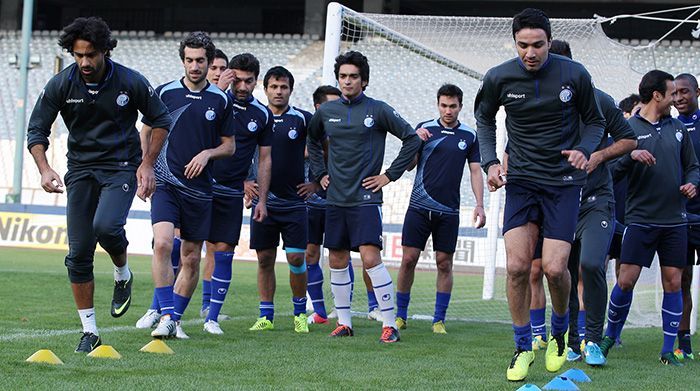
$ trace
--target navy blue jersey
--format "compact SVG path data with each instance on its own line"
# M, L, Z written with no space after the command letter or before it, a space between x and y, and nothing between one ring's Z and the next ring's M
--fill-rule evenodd
M185 194L198 198L211 198L212 184L211 166L213 162L209 162L201 174L191 180L184 177L185 166L201 151L214 148L220 144L222 136L230 137L234 135L232 103L231 99L217 87L208 83L202 91L196 92L191 91L183 84L183 78L161 85L156 89L156 93L168 108L172 121L170 131L154 166L157 184L170 184ZM144 124L151 126L150 120L144 119Z
M309 112L290 106L282 115L274 115L273 138L271 153L272 164L270 185L268 197L267 207L271 209L297 209L306 207L305 200L297 194L297 185L305 183L305 161L304 154L306 145L307 125L312 116ZM253 166L254 178L257 167L257 161Z
M679 115L678 119L683 122L687 129L696 155L699 161L700 159L700 110L699 110L689 116ZM700 197L696 196L688 201L686 208L688 213L700 214Z
M247 177L255 150L257 146L270 146L272 142L273 115L269 109L252 96L245 102L238 101L229 91L228 96L233 100L233 105L235 136L235 152L233 157L216 160L213 166L213 174L215 181L219 184L235 190L242 195L243 183Z
M417 128L426 128L432 135L424 144L420 153L414 185L409 206L450 214L459 214L460 188L465 162L474 163L480 163L480 152L475 130L459 122L456 128L446 128L436 119L420 123Z

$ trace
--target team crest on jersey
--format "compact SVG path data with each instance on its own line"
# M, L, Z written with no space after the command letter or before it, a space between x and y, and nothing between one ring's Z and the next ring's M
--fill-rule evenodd
M291 128L288 133L288 137L293 140L297 138L298 137L298 133L296 129L295 128Z
M208 121L212 121L216 118L216 114L214 110L210 108L205 112L205 117Z
M562 89L559 94L559 99L564 103L568 103L573 97L573 93L570 88L569 86L563 86Z
M465 150L467 146L465 140L461 139L460 140L458 144L458 148L461 150Z
M119 106L123 107L127 105L129 101L129 96L123 92L117 97L116 102Z
M677 140L679 141L677 142L682 142L683 138L683 133L679 130L677 130L675 135Z
M251 120L248 124L247 127L249 131L253 132L257 131L258 127L257 123L256 122Z
M366 117L364 120L364 126L368 128L372 127L373 126L375 122L373 118L371 117Z

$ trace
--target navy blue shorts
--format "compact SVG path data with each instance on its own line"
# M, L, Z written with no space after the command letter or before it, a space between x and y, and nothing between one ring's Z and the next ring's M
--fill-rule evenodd
M215 193L212 205L212 210L211 227L209 233L208 241L212 243L226 243L235 247L238 243L240 236L243 213L243 196L227 196Z
M152 224L163 222L171 222L176 227L180 229L180 235L182 239L195 242L208 239L211 222L212 208L212 204L211 200L200 200L186 195L177 190L174 186L168 185L162 186L157 186L151 200L151 218Z
M635 225L628 225L623 237L620 263L638 265L647 268L651 266L655 253L659 254L659 261L661 266L671 266L680 268L684 268L687 264L687 235L688 231L685 225L670 227L654 227Z
M581 193L581 186L553 186L543 185L527 181L511 181L506 184L506 197L504 215L503 233L531 222L536 224L542 228L544 238L561 240L569 243L573 242L577 224Z
M615 230L611 241L609 250L608 254L611 259L615 259L620 260L623 233L626 226L617 220L615 222Z
M268 208L268 216L261 222L254 221L251 214L250 227L250 249L260 250L278 248L280 236L282 237L284 248L305 249L307 244L308 230L308 219L306 207L302 209L280 210L272 210Z
M326 211L326 220L325 224L326 228L324 243L326 248L336 250L342 250L359 251L359 247L363 245L373 245L381 249L383 248L382 241L382 214L380 205L368 205L352 207L344 207L328 205Z
M323 244L324 233L325 229L325 219L326 211L325 209L309 207L308 210L308 243L311 244L319 245Z
M700 225L690 225L689 223L688 228L687 265L690 266L700 264Z
M424 251L428 237L432 235L433 245L434 251L439 251L447 253L454 253L456 246L459 228L459 215L441 213L428 211L429 210L408 207L402 229L402 245L419 249Z

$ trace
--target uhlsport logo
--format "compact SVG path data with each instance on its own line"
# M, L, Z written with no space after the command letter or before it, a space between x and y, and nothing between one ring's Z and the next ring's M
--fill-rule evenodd
M125 183L122 185L122 189L124 192L128 192L130 188L129 184Z
M257 123L255 121L252 120L248 123L247 127L250 132L254 132L257 131L258 127Z
M605 229L609 228L608 227L608 222L604 220L602 221L601 222L601 227Z
M227 290L226 288L218 288L217 292L222 295L226 294Z
M212 121L216 118L216 114L214 110L211 108L209 108L205 113L205 117L208 121Z
M559 94L559 99L564 103L568 103L573 97L573 93L570 88L569 86L563 86L562 89Z
M391 300L391 294L384 294L382 297L382 301L386 302L387 301Z
M373 126L375 122L373 118L371 117L366 117L364 120L364 126L368 128L372 127Z
M129 96L123 92L117 97L116 102L119 106L123 107L127 105L129 101Z
M461 150L465 150L467 145L466 144L465 140L461 139L458 144L458 148Z

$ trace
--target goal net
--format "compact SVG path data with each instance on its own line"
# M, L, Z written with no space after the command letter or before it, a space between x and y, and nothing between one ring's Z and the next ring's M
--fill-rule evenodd
M465 92L460 121L475 128L473 106L482 76L490 68L516 56L510 18L419 16L371 14L358 13L332 2L328 11L323 74L324 84L336 85L333 73L333 60L337 54L356 49L368 57L371 71L367 94L390 104L413 125L437 116L436 91L444 83L455 83ZM488 222L487 228L480 230L472 228L471 217L475 202L466 170L461 190L460 235L454 261L455 280L448 318L464 320L510 322L505 292L505 253L501 234L503 199L502 191L485 194ZM641 74L629 65L634 49L607 38L599 24L594 19L552 19L553 38L569 41L575 60L583 63L592 75L597 86L619 100L636 91ZM399 180L384 188L385 248L383 254L385 262L398 267L401 259L401 228L410 197L414 176L414 172L408 172ZM662 293L657 265L644 271L637 287L628 325L658 325L660 321L660 305ZM409 309L409 318L431 319L435 299L435 263L430 241L419 261ZM385 165L390 164L400 147L398 140L388 136ZM355 282L354 310L365 311L365 295L359 293L363 284ZM500 148L504 137L503 115L501 111L498 135ZM614 273L609 273L609 283L614 285Z

